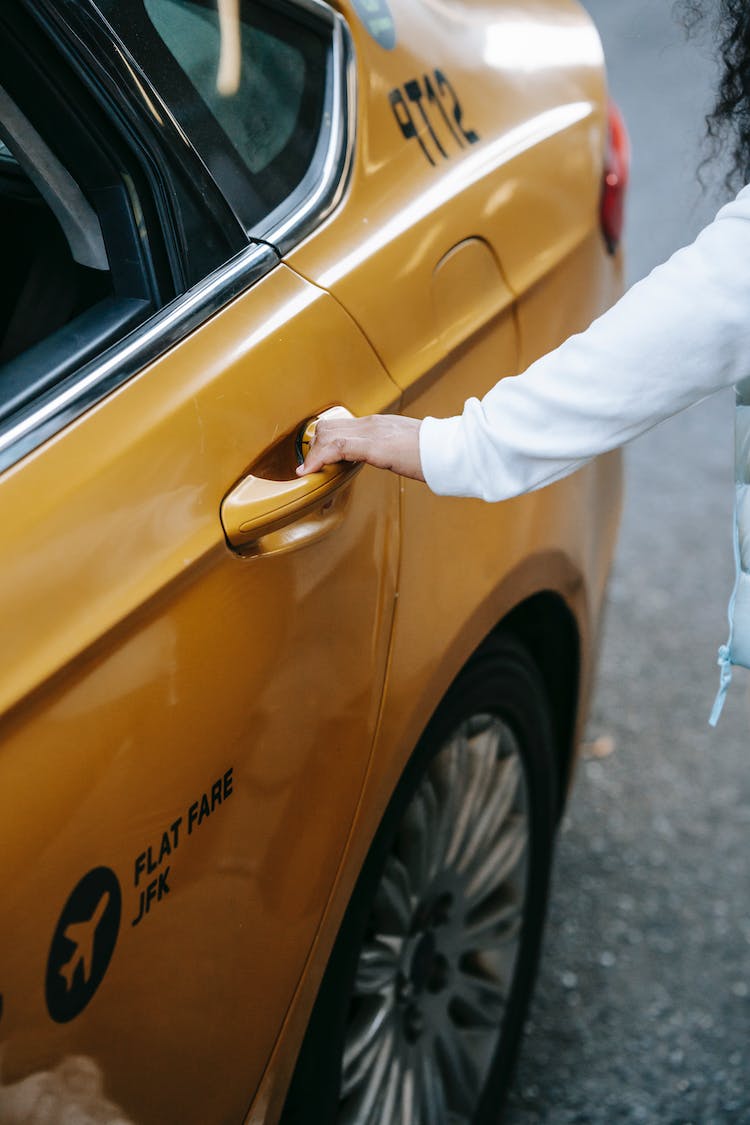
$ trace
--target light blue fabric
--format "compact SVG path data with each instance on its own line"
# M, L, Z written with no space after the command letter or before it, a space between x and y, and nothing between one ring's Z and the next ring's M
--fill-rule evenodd
M716 726L721 714L732 677L732 667L739 666L750 668L750 378L739 384L736 389L735 432L735 475L734 544L736 579L729 605L729 634L726 644L719 648L720 686L709 721L711 726Z

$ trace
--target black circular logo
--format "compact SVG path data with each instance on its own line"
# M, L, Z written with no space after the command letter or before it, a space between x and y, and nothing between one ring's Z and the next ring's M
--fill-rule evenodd
M47 964L45 991L48 1010L53 1020L60 1023L68 1022L80 1014L95 994L106 972L116 944L121 918L121 891L117 878L111 869L102 866L93 869L81 879L69 897L60 916L52 941Z
M387 0L353 0L354 6L369 34L383 47L388 50L396 46L396 34L394 21L388 5Z

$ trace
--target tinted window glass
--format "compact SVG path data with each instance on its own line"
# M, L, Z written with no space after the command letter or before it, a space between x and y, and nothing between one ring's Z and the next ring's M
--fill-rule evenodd
M69 322L112 292L110 272L88 268L76 262L61 227L45 202L6 150L0 156L0 234L3 244L3 269L0 278L0 367Z
M145 8L161 37L197 90L202 100L229 138L252 173L263 171L282 152L294 133L305 83L305 59L300 49L246 23L241 24L242 44L242 81L238 97L223 97L217 93L216 78L220 47L217 10L181 0L145 0Z
M0 33L0 59L4 85L0 90L0 233L4 252L0 288L0 425L127 335L155 310L161 298L144 220L138 228L135 207L143 213L140 196L123 150L109 147L98 132L100 121L95 108L53 58L19 51L11 36Z
M215 0L99 0L98 6L147 75L211 171L245 227L249 230L292 194L311 166L321 129L330 41L329 29L285 6L273 11L249 0L241 4L241 83L235 96L223 97L215 90L220 48L220 34Z

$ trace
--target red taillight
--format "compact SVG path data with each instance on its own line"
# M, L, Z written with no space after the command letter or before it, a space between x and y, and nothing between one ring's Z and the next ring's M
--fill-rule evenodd
M619 244L623 232L625 199L629 175L630 159L630 146L627 130L622 114L614 102L610 100L608 111L608 141L603 178L600 214L601 228L609 251L614 254Z

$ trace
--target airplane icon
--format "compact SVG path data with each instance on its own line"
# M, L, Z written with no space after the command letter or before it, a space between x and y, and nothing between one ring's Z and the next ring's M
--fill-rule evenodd
M57 972L66 981L66 990L70 991L73 987L74 976L79 965L82 965L83 985L87 982L91 975L96 932L110 902L110 892L105 890L88 921L71 923L65 928L64 937L75 945L75 949L68 961L61 965Z

